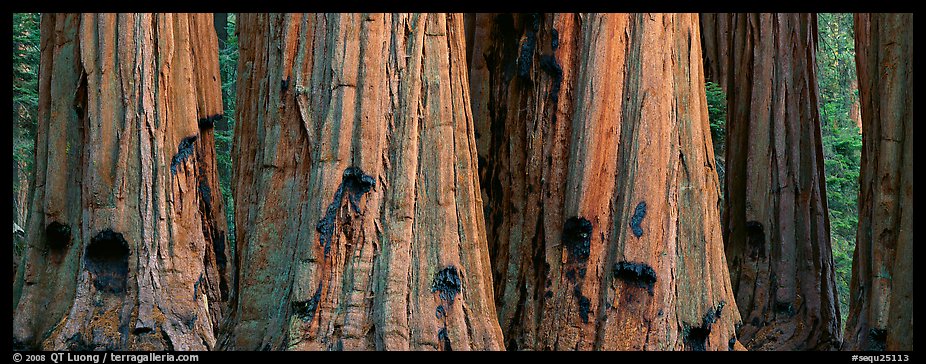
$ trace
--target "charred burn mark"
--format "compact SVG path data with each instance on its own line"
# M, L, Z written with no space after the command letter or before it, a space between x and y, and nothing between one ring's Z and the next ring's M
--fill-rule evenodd
M551 90L549 95L553 102L558 102L558 96L561 88L563 77L563 71L561 65L558 63L553 55L542 55L540 61L541 69L551 76L553 81L551 86Z
M438 332L437 336L443 347L442 350L445 351L453 351L452 348L448 333L447 334L447 329L446 327L442 327Z
M184 319L183 320L184 325L188 328L186 329L192 330L198 318L198 316L194 311L191 316Z
M565 276L570 282L575 282L576 280L576 273L575 269L567 269Z
M304 322L311 322L313 319L320 301L321 297L322 286L320 282L318 287L312 298L306 301L297 301L292 303L293 313L297 316Z
M534 50L536 49L537 41L537 34L540 28L540 15L534 12L531 16L531 28L526 31L526 39L522 45L519 57L518 58L518 73L519 77L527 79L530 74L530 69L532 65Z
M782 314L790 316L793 316L794 314L793 304L790 302L776 302L775 307L776 314L777 313Z
M553 292L549 290L547 290L544 295L545 298L548 299L552 298L553 296Z
M162 339L165 345L166 350L169 351L175 351L175 349L172 340L170 336L167 332L162 329L163 330L159 330L161 334Z
M216 264L219 270L220 274L219 288L222 302L227 301L229 293L228 283L226 279L225 274L227 267L227 258L225 252L226 247L225 244L225 231L213 231L212 236L212 247L215 258Z
M643 235L643 230L640 225L642 221L646 214L647 206L645 201L641 201L635 208L634 213L631 218L630 226L634 235L639 238Z
M562 241L569 257L565 277L574 284L573 289L573 295L577 300L579 315L586 324L589 320L590 304L590 300L582 294L582 282L576 282L576 275L583 279L587 272L586 264L590 254L590 241L593 230L593 226L590 221L582 217L571 217L564 222Z
M193 301L196 301L198 296L199 296L199 290L204 280L204 277L202 273L201 273L197 281L195 283L194 281L194 286Z
M886 347L886 343L887 329L871 328L869 331L869 345L868 350L873 351L885 351Z
M432 292L438 292L441 299L450 303L453 302L457 294L461 292L462 286L462 282L456 267L451 265L437 272L432 281Z
M573 292L573 294L577 301L579 312L579 314L585 324L589 322L589 313L591 312L590 303L590 299L582 294L580 286L575 286Z
M728 343L728 350L730 351L734 351L735 349L736 338L735 337L731 337Z
M129 247L122 234L107 228L94 236L86 249L85 262L86 269L90 272L93 278L93 283L97 290L110 293L117 294L124 292L127 284Z
M556 28L552 28L551 33L551 46L553 51L557 51L559 44L559 33L557 29Z
M200 196L205 205L206 210L211 211L212 209L212 198L211 189L205 179L201 179L198 184L197 189L200 194Z
M690 351L705 351L708 338L711 332L712 326L721 316L723 307L725 306L725 302L721 301L716 308L710 309L704 316L700 325L701 326L694 326L687 323L684 323L685 328L683 330L684 342Z
M745 224L747 236L747 245L750 250L750 258L754 260L760 258L766 258L765 247L765 241L764 228L763 224L757 221L749 221Z
M325 216L316 224L316 231L321 234L319 240L319 244L324 247L325 256L329 255L331 238L334 232L337 213L346 192L348 201L355 212L359 213L361 212L357 204L363 195L375 187L375 178L366 174L359 167L347 167L343 173L341 183L336 191L332 202L328 205Z
M137 336L149 334L154 333L153 329L149 327L137 327L133 329L132 334Z
M439 319L441 319L446 316L446 313L444 308L442 305L438 305L435 311L435 317Z
M57 221L54 221L46 226L46 238L48 248L59 251L65 249L70 245L71 239L71 231L70 227Z
M530 72L536 40L536 35L532 32L528 32L526 41L522 44L520 54L518 58L518 75L522 78L528 78Z
M655 270L647 264L635 262L622 261L615 264L613 270L614 277L641 288L646 288L651 295L653 295L654 284L657 282L657 278Z
M291 77L289 76L288 75L286 79L282 79L280 84L281 86L281 91L285 92L288 88L290 83Z
M543 263L543 268L544 272L546 272L544 275L544 288L550 288L552 285L552 281L549 276L549 273L551 268L549 264L545 260Z
M687 324L685 330L683 330L684 338L684 342L690 351L706 351L706 345L708 337L710 333L710 327L705 327L701 326L697 327L688 327Z
M194 146L197 139L197 135L193 135L185 138L181 141L178 147L178 151L172 158L170 169L173 175L177 173L178 166L182 164L185 160L194 154L195 150Z
M219 114L214 114L216 115L208 116L198 119L198 126L200 130L209 130L214 128L215 124L223 119L225 115Z
M359 207L357 205L362 195L370 191L375 185L375 179L372 177L364 173L360 168L354 167L349 167L344 172L342 180L342 187L348 191L348 198L355 212L360 213Z
M586 262L590 253L590 240L593 228L591 222L582 217L572 217L566 220L563 230L563 242L569 254L570 258L574 259L579 262Z
M590 301L588 297L582 296L578 298L579 314L585 324L589 322L590 305Z
M225 255L225 235L224 231L220 231L213 234L212 239L213 252L214 252L217 265L223 271L226 267L227 263L227 259Z

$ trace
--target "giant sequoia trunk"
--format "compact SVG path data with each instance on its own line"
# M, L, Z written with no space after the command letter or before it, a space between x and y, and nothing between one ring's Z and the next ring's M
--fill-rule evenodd
M850 306L843 348L850 350L913 350L913 237L912 230L913 208L913 153L912 146L913 128L913 14L857 14L855 18L856 54L863 127L863 141L860 183L858 236L852 271Z
M838 305L830 240L823 156L815 70L816 20L813 14L728 14L733 30L728 106L726 197L724 219L726 251L737 301L744 323L738 334L748 348L756 350L826 350L838 347L840 339Z
M221 111L215 38L211 15L91 14L44 14L41 26L41 62L35 195L32 201L26 257L14 290L13 347L83 350L99 349L182 350L213 348L223 292L224 216L217 188L210 124Z
M700 25L703 54L703 60L705 80L718 84L725 92L728 92L729 70L731 66L729 63L732 49L731 44L731 23L732 17L726 13L702 13L700 16Z
M476 168L476 152L466 79L462 17L458 15L306 14L239 15L240 46L237 122L235 134L235 196L240 288L231 319L233 324L222 346L228 349L319 350L426 349L447 350L502 349L502 339L491 294L492 286Z
M561 14L496 15L479 14L475 20L470 79L486 221L500 321L508 349L605 350L726 350L735 347L734 326L739 320L724 257L718 209L718 186L708 125L697 15Z

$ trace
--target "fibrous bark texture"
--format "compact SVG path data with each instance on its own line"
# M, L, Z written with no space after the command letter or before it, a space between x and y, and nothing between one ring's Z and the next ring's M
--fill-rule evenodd
M289 350L443 350L502 349L502 342L491 292L492 286L476 168L476 152L466 76L462 16L437 14L241 14L238 19L240 45L237 122L235 133L235 193L240 290L223 348Z
M729 73L728 69L731 67L729 63L730 57L732 37L731 30L731 23L732 17L727 13L702 13L700 16L700 26L703 55L703 59L705 80L718 84L725 92L728 92Z
M825 350L837 348L840 342L838 305L830 237L815 67L816 17L812 14L727 14L733 27L728 107L726 191L724 221L726 252L736 298L744 323L738 334L746 347L755 350Z
M706 106L697 15L601 14L478 14L475 20L470 76L483 197L499 317L508 350L727 350L735 346L734 326L739 320L724 256L718 208L719 198Z
M913 14L855 14L856 53L863 131L859 204L859 225L852 272L850 305L843 348L849 350L913 350L913 236L912 231L913 209L913 155L912 146L913 128Z
M224 250L224 213L216 179L211 131L201 121L222 113L215 37L211 15L126 14L44 14L41 25L41 58L35 194L32 201L26 257L14 290L13 347L53 350L165 350L206 350L215 344L214 330L221 318Z

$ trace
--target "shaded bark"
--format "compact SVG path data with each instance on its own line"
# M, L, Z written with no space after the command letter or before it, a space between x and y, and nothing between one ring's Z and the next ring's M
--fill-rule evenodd
M852 272L850 305L843 348L847 350L913 350L913 236L912 231L913 209L913 153L912 146L913 128L913 14L855 14L855 45L863 127L859 206L859 225Z
M731 14L725 13L700 13L700 25L703 54L703 59L705 80L718 84L725 92L729 92L730 72L729 70L731 66L729 62L732 49Z
M487 230L500 320L508 350L727 350L737 346L733 327L739 320L724 256L718 209L718 188L708 123L697 15L563 14L477 14L475 24L470 81Z
M240 46L237 122L235 133L235 193L239 272L239 292L223 347L228 349L313 350L479 350L503 348L490 291L492 286L476 171L476 155L465 67L463 22L462 15L388 14L241 14L238 19Z
M28 247L14 291L13 347L49 350L165 350L204 350L214 347L214 329L221 318L221 276L219 240L225 240L221 199L209 199L209 189L217 191L211 129L200 128L198 121L222 112L217 70L216 43L211 15L131 14L43 14L35 192L30 206L32 218L27 229Z
M816 16L812 14L729 14L733 28L733 49L731 56L727 159L727 181L724 220L726 252L737 301L744 323L738 334L746 347L755 350L826 350L837 348L840 342L838 305L830 237L815 66Z

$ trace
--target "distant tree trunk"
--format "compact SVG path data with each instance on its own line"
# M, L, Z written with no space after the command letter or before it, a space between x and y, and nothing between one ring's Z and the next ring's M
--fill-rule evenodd
M859 206L859 226L852 272L850 304L843 350L913 350L913 235L912 230L913 208L913 149L913 14L855 14L856 54L863 127Z
M235 193L239 272L239 294L224 348L286 350L468 350L503 349L491 292L492 283L485 239L465 67L463 20L461 15L413 14L388 15L376 14L241 14L239 20L240 49L237 120L235 135Z
M24 165L14 159L13 164L13 221L21 226L26 226L28 215L28 199L30 178L29 174ZM15 136L16 132L14 130L14 140L17 140L18 136Z
M509 350L727 350L735 346L734 325L739 321L724 258L718 206L718 188L708 122L697 15L563 14L479 14L476 19L470 80L488 237L500 320Z
M217 68L216 44L211 15L129 14L44 14L41 25L41 60L35 194L32 201L27 250L22 273L14 288L13 347L52 350L164 350L212 349L215 340L213 331L221 318L224 218L220 199L210 199L216 183L210 125L221 109Z
M730 67L729 62L730 53L732 49L731 44L732 39L730 19L730 14L720 13L702 13L700 16L700 25L703 54L705 80L716 83L726 92L728 92L729 72Z
M218 48L221 49L225 48L228 36L227 26L228 24L228 13L214 13L214 18L213 18L215 30L217 36L218 42Z
M11 279L15 284L16 274L22 258L21 249L24 244L24 232L28 215L27 204L29 189L30 178L28 173L22 164L14 158L13 163L13 222L14 226L13 237L11 246L13 263L12 268L13 274ZM20 137L20 132L19 121L13 123L13 138L15 144Z
M727 257L737 301L744 323L738 333L747 348L754 350L825 350L837 348L840 342L838 304L831 246L815 67L816 16L812 14L729 14L733 28L730 95L728 99L727 172L724 222Z
M850 105L849 116L852 121L857 125L859 134L862 134L863 130L861 115L861 110L860 101L858 97L852 97L852 104ZM850 93L855 94L859 91L857 79L851 81Z

